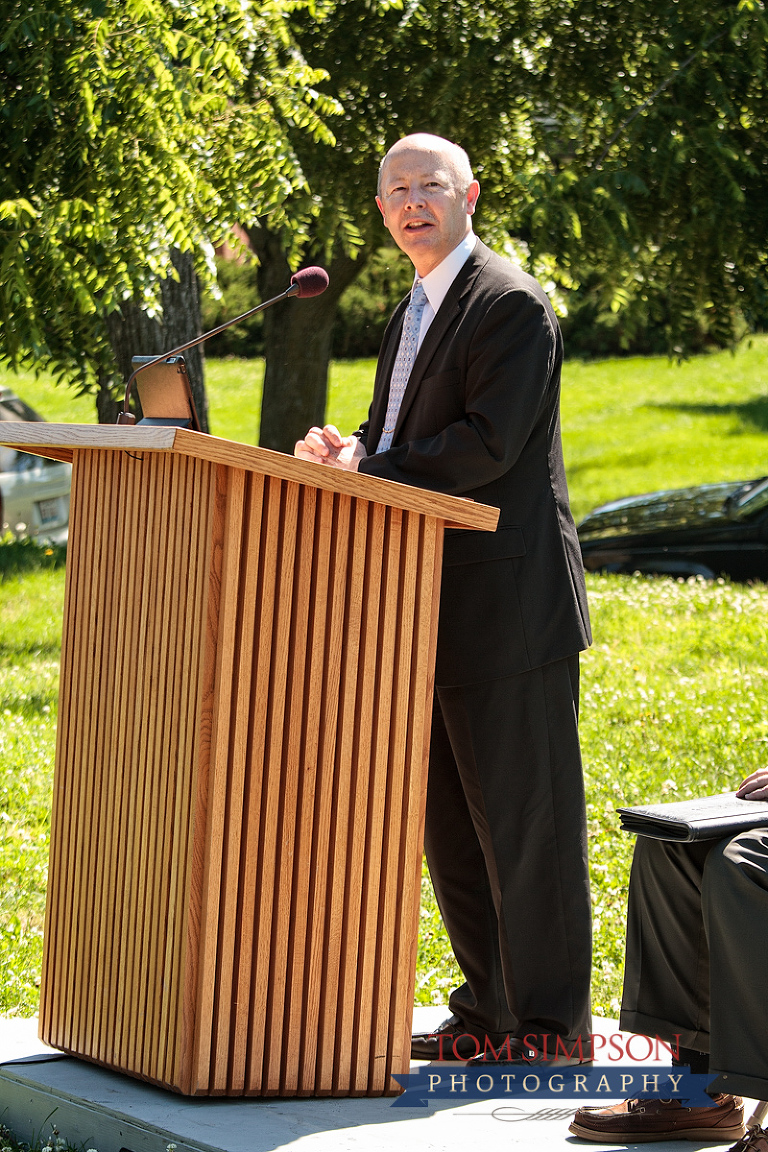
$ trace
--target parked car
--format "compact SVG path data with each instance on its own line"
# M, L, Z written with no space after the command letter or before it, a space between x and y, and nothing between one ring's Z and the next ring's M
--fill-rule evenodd
M71 468L69 464L36 456L0 445L0 536L9 530L16 536L26 535L59 543L66 543L68 532ZM2 440L2 422L40 421L44 419L8 388L0 386L0 440Z
M663 573L685 576L698 575L710 578L721 574L738 581L759 580L768 582L768 480L767 476L749 481L711 484L626 498L603 505L589 513L578 526L583 562L588 571Z

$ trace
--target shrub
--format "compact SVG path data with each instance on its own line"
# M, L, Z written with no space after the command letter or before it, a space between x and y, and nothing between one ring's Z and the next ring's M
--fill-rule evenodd
M38 569L54 569L64 564L66 557L66 546L43 542L27 537L16 538L10 533L6 533L0 540L0 580L4 580L10 576Z

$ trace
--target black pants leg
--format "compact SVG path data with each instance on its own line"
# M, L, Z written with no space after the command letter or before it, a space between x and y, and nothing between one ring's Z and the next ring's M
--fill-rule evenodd
M625 976L621 1018L622 1028L674 1041L676 1034L684 1047L710 1053L710 1071L720 1073L711 1086L713 1090L734 1092L756 1098L768 1097L768 831L755 829L721 841L679 844L638 837L631 874Z
M584 797L577 727L578 657L515 676L475 685L437 689L430 761L425 840L428 862L441 912L466 983L451 995L450 1006L479 1035L555 1033L572 1039L590 1032L589 989L591 969L591 936Z

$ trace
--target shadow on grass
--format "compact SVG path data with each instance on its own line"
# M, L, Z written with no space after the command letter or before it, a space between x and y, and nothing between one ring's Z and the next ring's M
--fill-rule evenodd
M745 433L755 431L768 432L768 395L752 398L741 403L708 404L692 403L650 402L645 407L694 415L717 416L736 416L742 425L741 431Z
M61 644L59 636L44 642L37 639L28 640L22 637L17 640L10 640L0 643L0 669L3 661L15 662L21 657L26 657L58 660L60 658Z
M623 471L629 471L633 469L641 469L653 463L657 455L652 447L646 450L634 451L623 451L619 449L611 449L598 455L574 461L568 463L566 470L569 479L582 474L591 473L598 473L613 464L620 465Z

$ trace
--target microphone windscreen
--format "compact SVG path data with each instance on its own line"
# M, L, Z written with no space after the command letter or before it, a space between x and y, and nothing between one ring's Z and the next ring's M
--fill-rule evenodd
M317 296L326 290L329 283L328 273L323 268L312 266L300 270L291 277L291 284L299 286L297 296L300 298Z

